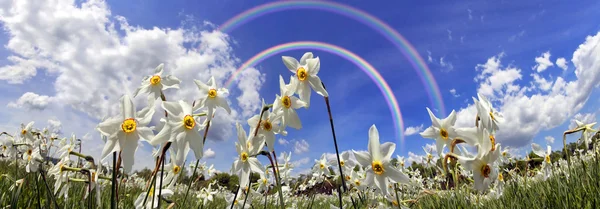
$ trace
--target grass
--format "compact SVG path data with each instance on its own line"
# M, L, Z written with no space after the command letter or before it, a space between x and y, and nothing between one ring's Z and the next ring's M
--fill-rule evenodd
M498 198L491 198L485 195L472 195L471 185L462 184L455 190L432 191L435 194L428 194L407 205L411 208L484 208L488 209L507 208L598 208L600 204L600 165L595 155L589 154L582 157L572 157L573 164L569 170L566 166L553 167L553 175L546 180L537 180L533 178L519 178L506 182L503 195ZM18 176L25 179L18 197L18 208L38 208L38 199L43 208L48 208L49 197L43 181L38 173L32 174L26 174L21 163ZM314 208L328 208L330 203L337 206L337 197L333 195L325 195L317 194L311 202L312 196L298 196L286 199L286 205L292 205L296 208L306 208L312 203ZM72 186L69 191L69 197L66 202L63 197L56 197L61 208L88 208L88 200L83 198L87 188L85 182L72 182ZM3 177L0 181L0 191L4 191L0 197L0 205L5 206L10 206L13 193L9 189L14 182L11 178L14 174L15 169L14 165L9 165L10 161L0 161L0 173ZM134 208L134 201L143 189L122 184L119 190L119 208ZM110 207L110 182L106 181L101 194L102 209ZM230 208L223 197L216 197L214 201L206 204L203 208ZM191 193L184 208L201 208L201 202L194 193ZM247 204L255 208L264 208L264 196L258 196L250 204L250 197ZM167 198L175 203L183 201L184 191L175 191L175 195ZM276 208L276 196L271 194L268 198L268 204L266 208ZM358 197L354 196L359 208L365 208L369 201L361 202ZM52 177L47 177L49 188L53 189L53 182ZM347 195L346 196L348 207L353 207ZM164 203L162 208L166 208L170 204ZM91 204L96 205L94 197ZM36 186L35 177L39 178Z

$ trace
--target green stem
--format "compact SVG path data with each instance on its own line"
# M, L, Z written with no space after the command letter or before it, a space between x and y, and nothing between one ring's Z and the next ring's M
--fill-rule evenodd
M187 190L185 194L184 199L182 205L185 205L186 203L187 198L192 184L193 183L193 179L195 179L195 177L198 165L199 165L199 158L196 162L196 163L194 167L193 173L189 183L188 182Z

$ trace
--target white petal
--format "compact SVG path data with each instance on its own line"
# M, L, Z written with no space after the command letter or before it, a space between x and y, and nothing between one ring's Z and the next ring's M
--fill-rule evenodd
M121 101L122 115L124 119L130 118L134 118L135 116L135 108L133 103L131 99L128 95L123 95L125 96L121 97Z
M299 65L298 61L295 58L287 56L282 56L282 60L284 64L291 72L295 74L297 69L298 69Z
M124 138L120 138L119 142L122 149L121 152L122 163L123 167L123 171L126 173L130 173L132 169L134 163L134 159L135 153L137 149L139 137L137 134L124 134Z
M177 118L179 117L183 117L182 112L183 114L183 110L179 102L162 102L162 104L161 105L164 110L166 110L170 117L173 117L181 120L184 118Z
M433 126L430 126L422 132L420 134L423 138L434 139L436 139L439 135L439 130Z
M545 152L541 147L541 146L535 143L533 143L531 144L532 148L532 151L537 155L543 157L545 157Z
M405 174L393 167L389 164L385 164L385 173L388 178L395 182L405 184L410 184L410 178Z
M395 151L396 144L391 142L386 142L380 145L380 151L382 158L381 160L384 161L390 160L391 156L392 156L394 151Z
M117 141L116 136L117 134L115 133L113 138L106 141L106 143L102 151L101 160L101 161L104 160L110 153L120 150L114 148L119 148L119 147L115 145L118 145L118 139Z
M358 152L353 150L354 151L352 151L355 157L358 162L362 167L366 167L371 165L372 161L371 157L368 152L362 151Z
M217 106L219 106L226 110L228 114L231 114L231 110L226 100L222 97L218 97L214 99L216 99Z
M373 161L378 161L382 160L382 156L380 152L379 134L377 129L375 125L372 125L369 130L369 139L368 150L370 154Z
M140 138L146 141L149 141L154 138L153 129L154 128L144 127L137 127L136 130L138 133Z
M310 85L305 82L300 82L298 87L297 90L299 97L302 101L306 103L305 108L309 108L310 104L310 100L311 92Z
M191 130L187 130L185 138L186 137L185 141L189 141L190 147L194 152L196 159L200 160L203 156L203 145L204 147L203 140L203 136L201 136L196 127Z
M285 122L287 126L297 129L301 129L302 127L301 121L300 121L299 117L294 109L289 109L285 111L286 113Z
M163 89L175 88L178 89L181 82L177 77L170 75L164 76L161 82L163 86Z
M322 83L319 77L317 76L309 76L308 79L309 83L313 90L318 94L325 97L328 97L328 93Z
M441 128L441 124L439 119L435 116L429 108L426 108L429 114L430 118L432 122L432 126L439 128Z
M313 56L312 52L308 52L304 53L300 60L300 64L302 65L306 65L306 61L309 59L312 59L313 57Z
M307 68L307 73L312 76L316 76L319 73L320 69L320 58L318 57L317 57L310 59L306 60L307 64L306 65L308 69Z
M150 88L150 84L143 84L135 90L133 94L133 97L135 97L139 94L141 93L142 94L148 93Z
M113 118L108 118L108 119L102 122L98 125L96 129L103 135L108 136L120 130L121 127L120 126L123 121L123 119L119 117L111 117Z
M158 65L155 69L154 74L158 75L162 75L164 67L164 63L162 63Z

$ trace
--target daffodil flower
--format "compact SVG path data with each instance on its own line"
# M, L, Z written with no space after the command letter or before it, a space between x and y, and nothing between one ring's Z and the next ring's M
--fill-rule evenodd
M23 140L24 138L24 142L29 144L33 144L35 140L33 136L33 129L34 121L32 121L27 124L28 125L21 124L21 130L20 135Z
M595 122L589 124L585 124L582 122L578 120L575 120L577 127L574 128L583 130L582 133L582 135L579 142L581 143L579 144L583 143L588 147L592 140L591 141L594 132L598 131L592 128L597 123Z
M263 112L262 117L259 124L258 124L260 115L256 115L250 118L247 122L250 127L250 134L253 135L257 125L259 125L258 135L265 140L270 152L274 152L275 138L275 134L281 132L281 116L276 112L272 112L269 110Z
M165 171L167 171L167 175L164 180L166 181L164 182L169 182L168 185L170 187L174 187L177 182L178 177L180 176L184 165L186 155L187 156L190 149L189 146L185 147L183 152L179 153L177 153L177 151L173 151L171 148L170 155L171 160L170 163L164 166ZM179 147L176 143L175 144L176 147Z
M150 98L154 101L161 97L162 91L171 88L179 89L179 85L181 81L177 78L175 76L169 75L162 77L164 65L163 62L155 68L154 74L149 76L145 76L142 80L141 86L137 88L133 95L134 98L140 93L148 93Z
M198 109L202 107L206 107L208 112L207 116L208 120L212 120L213 114L217 107L221 107L227 111L230 115L231 111L230 108L225 98L229 93L228 89L222 88L217 88L216 82L214 77L211 77L206 84L198 80L194 80L200 91L200 98L199 103L194 108L194 110Z
M312 54L305 54L299 63L294 57L282 56L283 63L291 72L295 74L295 77L291 77L295 80L290 82L296 84L296 86L292 86L291 88L295 89L299 96L301 100L306 103L305 108L309 108L310 104L311 88L321 96L328 97L328 93L325 89L320 79L317 75L320 70L320 59L317 57L312 59Z
M276 95L276 99L273 103L273 112L277 112L282 111L282 126L288 126L297 129L303 128L302 127L300 120L295 110L306 105L306 103L292 95L294 94L297 80L291 78L289 85L286 85L284 81L282 76L280 74L280 95Z
M202 203L205 207L208 202L212 202L213 200L214 195L219 193L211 188L216 181L213 181L213 183L211 183L207 186L209 187L203 187L200 191L197 197L203 200Z
M315 160L315 164L312 169L313 175L316 176L328 175L329 173L329 165L325 154L324 152L319 160Z
M551 170L552 163L551 160L551 156L552 152L551 147L550 145L547 145L547 149L545 150L542 149L541 146L535 143L532 143L532 151L537 155L544 158L544 161L542 162L543 176L544 180L545 180L550 177L552 171Z
M481 123L480 124L484 126L491 133L495 132L495 131L499 130L499 128L498 124L502 123L504 120L502 115L498 112L496 110L492 105L492 103L484 96L480 94L478 94L479 101L474 98L473 99L477 108L478 112L478 116L481 121Z
M428 127L428 128L419 134L424 138L434 139L436 142L436 148L439 156L441 156L443 152L443 148L446 146L450 149L452 141L457 135L454 126L456 119L456 114L454 109L447 118L443 119L439 119L433 114L429 108L427 108L430 118L432 122L432 126Z
M410 184L410 180L408 176L392 166L390 162L393 153L395 149L395 144L390 142L380 144L378 131L375 125L372 125L369 131L369 141L368 152L359 152L353 151L356 159L360 165L367 168L367 175L366 180L368 185L374 185L383 195L387 195L388 179L394 182L406 184Z
M158 196L159 192L163 197L167 197L172 195L175 193L170 189L161 188L157 188L153 185L159 185L158 181L160 180L156 178L156 183L154 183L149 192L147 202L146 200L146 205L143 205L143 203L147 193L146 191L140 193L136 200L135 199L134 205L136 209L150 209L157 208L158 206L158 201L161 201L160 197ZM155 201L150 201L151 199L155 199ZM156 175L160 175L160 172L159 174ZM163 191L158 191L161 190Z
M487 189L495 180L497 176L497 170L493 163L498 159L500 152L500 145L498 144L498 148L491 152L492 144L489 140L483 140L489 138L489 132L484 127L483 131L481 143L477 145L478 149L477 155L473 158L469 158L461 156L455 156L459 159L460 164L464 166L466 170L472 171L473 175L474 183L474 188L479 191L483 191Z
M170 136L177 147L177 153L185 154L186 146L189 146L194 152L196 159L201 159L203 156L203 148L204 144L202 136L200 134L201 129L204 129L204 124L198 123L192 114L192 106L181 100L177 102L163 102L162 106L169 114L168 126L171 130Z
M139 138L147 140L153 139L154 135L152 131L154 127L146 127L150 122L155 110L153 107L147 107L136 113L134 104L129 96L125 95L120 99L122 112L120 116L109 118L98 125L97 130L103 135L108 137L108 138L102 152L101 159L105 159L110 153L117 151L121 151L121 156L123 163L123 168L125 173L129 173L131 170L134 163L134 156L138 146Z
M260 162L256 157L256 156L262 149L264 145L264 141L256 138L251 133L249 138L247 133L239 123L236 123L238 142L236 142L236 149L239 155L238 159L234 161L232 171L238 173L238 177L240 178L240 188L248 187L249 178L249 174L251 171L255 172L260 173L264 172L263 167Z

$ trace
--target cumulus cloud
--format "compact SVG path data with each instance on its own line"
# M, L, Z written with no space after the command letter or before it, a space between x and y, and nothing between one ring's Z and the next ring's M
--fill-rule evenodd
M556 65L560 68L564 70L567 70L568 68L567 63L568 65L568 61L565 58L561 57L556 60Z
M548 144L553 144L555 140L555 138L551 136L547 136L546 135L545 140Z
M213 159L215 156L216 155L215 151L214 151L210 148L204 151L204 156L202 157L209 159Z
M425 125L421 124L420 126L415 126L407 127L404 132L405 136L410 136L418 133L422 131L423 130L423 126Z
M289 141L285 139L281 138L279 140L278 138L278 143L281 145L288 145L289 143Z
M142 78L152 72L159 63L165 63L165 74L174 75L182 81L180 90L167 90L165 93L169 101L183 100L188 102L197 97L197 88L193 82L194 79L206 82L212 75L220 87L235 70L239 60L233 54L231 46L232 39L226 34L212 29L210 24L186 24L172 28L144 27L130 24L126 18L112 14L106 2L99 0L87 0L82 2L66 1L46 1L24 0L5 2L0 9L0 20L8 41L4 45L9 54L5 65L0 67L0 80L10 83L22 83L31 79L39 73L44 72L52 75L54 95L38 95L29 91L8 106L43 110L52 104L57 106L53 111L59 110L71 116L66 121L85 121L91 123L84 132L98 133L93 130L99 119L119 114L119 98L124 94L131 94L140 84ZM249 103L261 104L256 93L264 81L264 75L254 70L245 70L240 80L234 83L236 90L229 89L234 95L238 94L246 104L233 107L231 116L221 110L217 111L209 131L208 140L221 141L232 136L234 122L246 112L257 109ZM139 149L136 154L136 162L150 155L149 150ZM139 96L134 102L139 110L146 104L145 96ZM103 140L96 139L89 143L89 147L103 147ZM161 114L157 114L153 121L157 122ZM48 117L38 119L47 121Z
M52 133L56 133L59 134L61 130L62 126L62 125L61 121L53 119L49 119L47 122L48 124L48 128Z
M310 158L309 157L305 157L298 160L290 162L296 167L297 167L308 164L310 162Z
M248 117L258 113L261 107L262 103L259 97L259 93L258 91L262 85L265 81L265 74L261 74L257 69L253 68L249 68L242 71L239 76L239 80L238 87L243 93L239 96L237 98L238 105L243 109L242 116L244 117Z
M460 94L458 94L456 89L452 88L454 89L450 89L449 91L453 97L460 97Z
M309 151L309 145L307 141L303 139L299 141L295 141L294 148L293 146L294 153L299 154L304 153Z
M27 92L21 96L17 101L8 103L7 107L18 108L24 108L30 110L43 110L47 107L50 102L51 98L49 96L41 95L31 92Z
M542 56L538 57L535 58L535 62L537 63L534 67L534 68L538 73L543 71L547 69L549 67L555 65L550 61L550 57L551 55L549 51L542 53Z
M546 92L530 93L529 87L517 85L514 81L521 77L520 70L511 70L516 68L509 66L505 67L501 64L499 56L495 56L489 59L482 69L480 74L476 77L476 81L481 81L478 92L488 96L503 115L506 122L500 126L496 139L504 145L515 147L528 146L534 137L542 130L548 130L563 124L582 108L588 100L592 91L600 81L600 32L593 36L588 36L584 42L575 51L571 60L575 69L575 79L568 81L561 77L556 77L550 89ZM458 111L457 125L473 127L476 110L471 105ZM507 71L512 71L514 75L494 82L502 83L503 88L493 88L501 85L493 85L494 81L488 78Z

